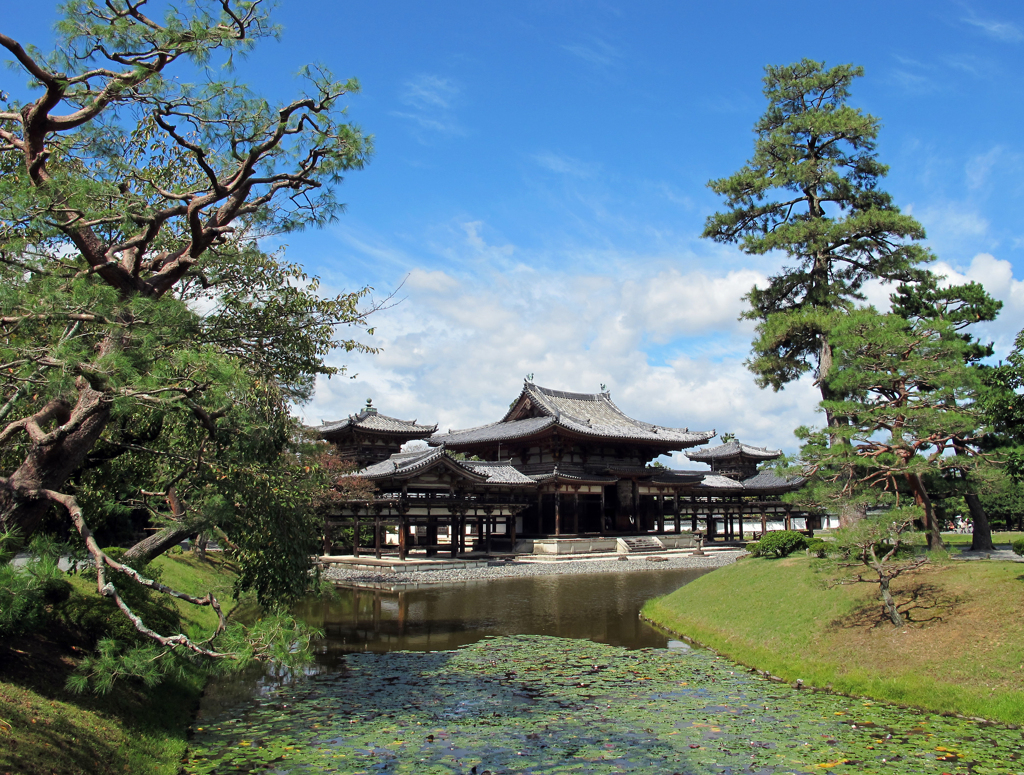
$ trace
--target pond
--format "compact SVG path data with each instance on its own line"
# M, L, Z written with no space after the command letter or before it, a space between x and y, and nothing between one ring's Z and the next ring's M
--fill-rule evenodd
M298 772L373 773L693 773L873 772L886 773L1024 773L1024 736L1020 730L905 710L880 703L794 689L765 680L709 652L685 647L637 619L642 600L673 590L701 572L674 570L505 579L396 593L347 590L339 600L303 609L305 618L328 632L318 650L316 673L287 683L264 676L211 689L196 725L187 773Z

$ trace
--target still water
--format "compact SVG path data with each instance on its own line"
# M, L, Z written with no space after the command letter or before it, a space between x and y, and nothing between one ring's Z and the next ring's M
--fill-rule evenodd
M258 673L209 686L196 722L184 771L192 775L232 775L250 772L438 775L682 773L782 775L792 773L907 775L1023 775L1024 733L1017 729L912 711L866 700L793 689L768 681L706 650L667 647L669 638L637 618L644 600L672 591L707 571L655 570L642 572L512 578L395 593L345 590L338 599L307 604L298 613L325 632L313 674L288 681Z
M474 643L485 637L504 635L546 635L586 640L631 648L664 648L670 638L638 618L644 601L669 593L709 571L705 569L672 569L634 572L536 576L476 581L401 592L341 589L336 600L308 602L296 611L308 624L324 631L327 637L318 644L317 663L331 670L340 654L365 651L380 653L399 650L428 651L450 650Z

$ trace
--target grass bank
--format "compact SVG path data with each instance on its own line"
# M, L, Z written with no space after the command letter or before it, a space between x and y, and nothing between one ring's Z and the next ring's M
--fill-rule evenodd
M1024 564L986 561L937 563L894 581L894 595L908 623L896 630L883 612L876 585L858 584L827 589L813 559L797 556L779 560L747 558L702 577L671 594L647 603L642 614L659 626L702 643L740 663L763 670L785 680L917 707L1024 725Z
M107 626L118 626L120 615L109 602L95 596L95 576L87 573L73 578L71 597L56 608L52 623L41 633L0 641L0 773L21 775L143 773L161 775L177 773L186 750L186 732L203 688L201 678L167 681L154 688L123 682L108 695L72 694L63 685L79 659L88 652L97 633ZM152 565L161 570L161 582L194 595L213 591L226 611L232 607L231 590L235 574L216 554L207 563L186 554L158 558ZM210 610L176 602L185 628L198 627L210 632L216 624L216 614Z

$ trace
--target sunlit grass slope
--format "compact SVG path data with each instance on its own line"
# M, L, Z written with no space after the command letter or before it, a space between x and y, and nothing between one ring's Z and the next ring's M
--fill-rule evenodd
M103 627L107 621L118 622L120 614L95 596L95 576L87 573L74 578L71 598L63 603L54 626L41 634L0 643L0 773L28 775L120 774L172 775L177 772L186 749L186 732L203 688L199 677L182 681L168 681L152 689L124 682L108 696L75 695L64 690L64 682L94 635L83 630ZM212 590L226 612L232 607L231 590L235 575L213 554L211 562L203 563L188 555L158 558L153 564L162 571L161 581L176 589L198 595ZM177 602L184 630L196 625L212 632L217 617L211 610Z
M908 623L897 631L883 613L876 585L858 584L827 589L812 559L802 556L776 560L749 558L706 575L667 596L648 602L642 613L658 625L706 645L743 664L766 671L785 680L888 701L1018 724L1024 723L1024 564L986 561L938 563L894 582L894 593Z

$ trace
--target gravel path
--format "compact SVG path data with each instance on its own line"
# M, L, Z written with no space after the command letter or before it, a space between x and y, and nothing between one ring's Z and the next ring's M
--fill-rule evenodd
M378 572L363 569L351 570L339 565L330 565L323 571L328 580L344 585L367 586L384 586L442 584L485 579L561 574L584 574L614 572L637 572L684 568L714 568L733 563L744 551L719 551L704 557L695 557L688 555L653 555L665 561L652 561L652 556L632 556L627 561L613 560L536 561L512 561L485 567L458 569L418 571L404 573Z

